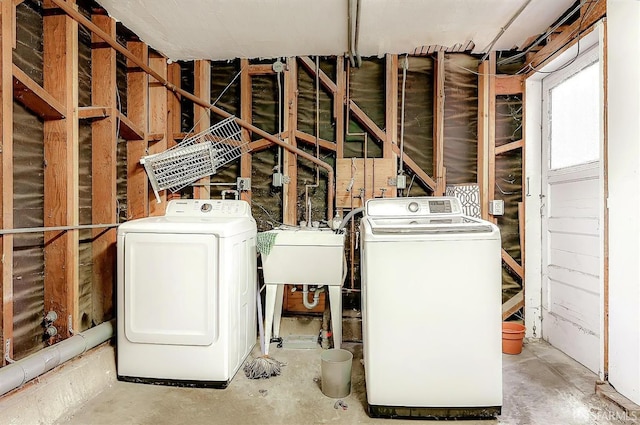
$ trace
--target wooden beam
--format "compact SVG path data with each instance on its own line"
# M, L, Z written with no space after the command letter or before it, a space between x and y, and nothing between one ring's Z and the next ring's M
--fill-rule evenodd
M316 141L315 136L299 130L295 131L295 136L297 139L306 143L315 145ZM323 139L318 138L318 142L319 146L324 149L335 152L337 148L337 144Z
M540 50L528 61L527 65L532 73L568 48L576 42L579 36L591 32L593 24L595 23L606 15L606 1L600 1L596 2L586 2L584 8L584 17L577 20L550 42Z
M179 95L173 91L167 89L167 135L174 135L167 138L167 148L171 148L184 139L187 135L181 133L182 127L181 104ZM181 63L173 62L168 64L167 71L168 75L167 78L170 83L177 87L181 87ZM180 199L181 193L166 193L168 201L174 199ZM156 139L154 134L148 134L147 139L148 143L152 143L162 139L163 135ZM177 133L180 137L176 138Z
M516 141L505 144L500 146L496 146L495 149L495 154L497 155L502 154L509 151L524 147L524 143L523 139L521 139Z
M364 126L365 131L370 133L376 138L381 141L386 140L386 135L384 131L378 127L376 123L372 120L366 114L354 101L350 99L349 104L350 110L354 117L358 122Z
M108 224L117 222L117 142L116 135L117 125L116 118L111 114L102 119L93 121L91 125L92 139L92 224ZM93 229L92 234L92 254L93 258L92 277L92 303L93 309L92 320L97 324L114 317L113 298L115 282L116 242L116 228L110 229ZM117 110L116 52L93 34L92 39L91 61L92 65L91 88L92 104L97 105L105 105L110 110ZM94 14L91 21L112 37L116 37L116 22L108 15Z
M259 152L270 148L275 144L264 138L263 138L256 141L250 142L249 145L249 150L252 154L253 153Z
M522 290L517 293L511 298L502 305L502 320L505 320L515 313L523 307L524 307L524 293Z
M211 103L211 63L207 60L196 60L194 63L194 95L202 99L208 103ZM194 103L194 133L197 134L209 128L211 124L210 117L210 110ZM193 195L194 199L211 199L211 189L209 185L211 177L207 176L198 180L197 184L193 188Z
M186 133L182 133L182 122L180 96L176 93L169 90L168 93L168 101L167 99L169 119L168 122L169 126L168 133L175 135L168 140L168 148L175 146L177 142L183 140L187 135ZM168 79L170 83L179 88L181 84L181 68L180 64L176 62L173 62L168 65Z
M336 59L336 91L333 104L334 108L333 114L334 114L336 137L336 158L343 158L345 134L345 114L344 110L346 95L346 77L344 56L340 55Z
M519 278L523 278L524 276L524 271L522 266L512 257L503 249L502 248L501 254L503 262L512 270L514 271Z
M495 89L496 95L512 95L519 94L523 93L524 89L524 75L496 75L495 82Z
M3 229L10 229L14 228L13 217L13 118L12 67L12 37L7 35L13 34L14 26L12 17L14 8L10 2L3 1L0 6L0 67L1 71L0 88L0 122L2 138L0 142L1 165L0 170L0 181L2 185L2 195L0 199L0 210ZM0 247L1 288L0 293L1 300L0 327L2 334L0 350L4 356L0 360L0 365L6 365L5 359L13 356L13 247L13 235L2 235Z
M436 55L435 68L434 113L433 157L434 161L433 166L436 187L434 191L434 196L442 196L445 194L446 180L444 164L444 133L445 91L445 60L443 51L438 51Z
M488 183L489 151L488 152L489 137L489 61L482 61L478 67L478 130L477 135L478 139L477 144L477 181L479 189L481 217L486 220L488 217Z
M331 79L324 71L320 70L319 75L319 79L321 84L331 95L335 95L337 91L337 85ZM298 57L298 61L310 74L314 79L316 75L315 61L307 56Z
M271 64L250 64L252 65L248 65L248 71L249 75L253 76L254 75L272 75L276 73L273 69L273 65Z
M405 152L403 155L403 159L404 165L408 167L416 176L419 180L431 190L435 190L436 184L435 180L431 177ZM399 155L399 147L394 145L393 148L395 154Z
M240 101L241 119L250 123L252 122L252 92L251 77L248 72L249 64L248 59L241 59L240 94ZM252 157L250 153L242 153L240 161L240 177L245 178L251 178L252 161ZM251 203L251 188L248 189L250 190L242 191L240 195L241 199ZM242 132L244 140L251 140L251 135L247 129L243 128Z
M128 119L131 123L129 129L137 128L141 129L142 133L133 132L127 144L127 219L133 219L147 217L149 213L148 179L143 167L139 162L142 157L146 155L148 143L146 139L148 120L148 75L127 58L127 109ZM148 48L145 43L138 41L128 41L127 48L141 61L148 64ZM122 136L123 128L121 123L120 131Z
M34 81L25 73L13 63L11 68L13 73L13 98L44 120L55 119L61 119L65 117L66 113L65 109L62 103L57 100L48 92Z
M489 202L495 199L495 177L496 173L495 160L495 142L496 110L496 96L495 92L496 70L496 53L495 52L490 52L488 61L489 65L488 86L488 136L487 145L488 157L488 197L484 203L484 207L488 209Z
M151 77L149 79L149 133L157 133L162 134L162 139L156 142L148 147L148 153L151 154L162 152L166 150L168 145L167 128L167 90L163 83ZM153 54L149 53L149 66L163 78L166 79L167 75L167 62L165 58L158 54ZM159 194L161 200L160 204L150 197L149 206L149 215L152 216L164 215L166 206L167 192L166 190Z
M284 91L283 95L284 103L284 112L283 112L285 136L285 141L293 146L297 146L296 136L297 132L298 108L298 65L295 57L287 58L287 68L284 74ZM286 151L283 156L283 167L281 172L288 177L288 182L283 184L283 224L296 225L298 220L297 195L297 154Z
M46 165L44 175L44 227L78 226L78 117L77 113L78 99L78 23L64 13L48 13L47 10L56 9L50 0L46 0L43 4L45 11L43 19L43 33L44 89L63 106L67 112L64 118L44 121L44 157ZM69 337L73 332L69 327L70 322L73 330L79 329L78 300L79 271L78 256L78 231L50 231L44 233L44 311L55 311L58 315L58 319L55 323L58 333L52 342ZM68 4L75 4L75 0L67 0Z
M128 141L135 140L140 140L144 139L144 132L143 127L138 126L131 120L125 115L118 111L119 136ZM163 135L157 140L160 140L165 136Z
M99 119L106 118L112 115L113 110L107 107L103 106L91 106L87 107L78 107L78 117L80 120L85 119Z
M398 120L398 55L386 54L385 75L385 102L386 106L385 115L385 130L386 138L383 144L383 157L394 160L392 169L393 175L397 175L397 156L393 150L393 145L397 146ZM393 187L391 193L384 195L394 197L397 193L397 189Z

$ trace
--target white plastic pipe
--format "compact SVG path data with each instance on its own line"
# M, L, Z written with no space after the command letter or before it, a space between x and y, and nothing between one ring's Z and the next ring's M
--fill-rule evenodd
M318 286L314 292L313 301L311 302L308 301L308 296L309 290L307 284L303 284L303 304L306 308L310 310L314 308L318 305L321 291L324 291L324 287L322 285Z
M51 370L61 364L114 337L115 319L94 327L36 353L0 369L0 396Z

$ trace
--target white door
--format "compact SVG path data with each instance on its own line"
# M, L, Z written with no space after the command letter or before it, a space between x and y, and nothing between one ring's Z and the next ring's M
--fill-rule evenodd
M598 48L594 47L563 68L547 76L543 81L542 205L542 334L543 338L596 373L602 372L603 360L602 324L603 252L603 167L602 154L603 80Z

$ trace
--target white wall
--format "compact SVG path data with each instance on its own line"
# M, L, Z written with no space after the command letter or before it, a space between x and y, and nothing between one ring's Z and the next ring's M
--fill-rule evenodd
M609 175L608 179L609 195L609 358L609 381L619 393L640 404L640 180L640 24L640 0L607 0L608 86L608 135Z

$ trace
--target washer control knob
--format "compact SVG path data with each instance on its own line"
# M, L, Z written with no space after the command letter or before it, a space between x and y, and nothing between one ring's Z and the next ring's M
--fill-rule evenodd
M416 202L414 201L408 204L408 210L413 213L417 212L419 209L419 204Z
M210 212L212 209L212 205L209 203L204 203L200 208L202 212Z

